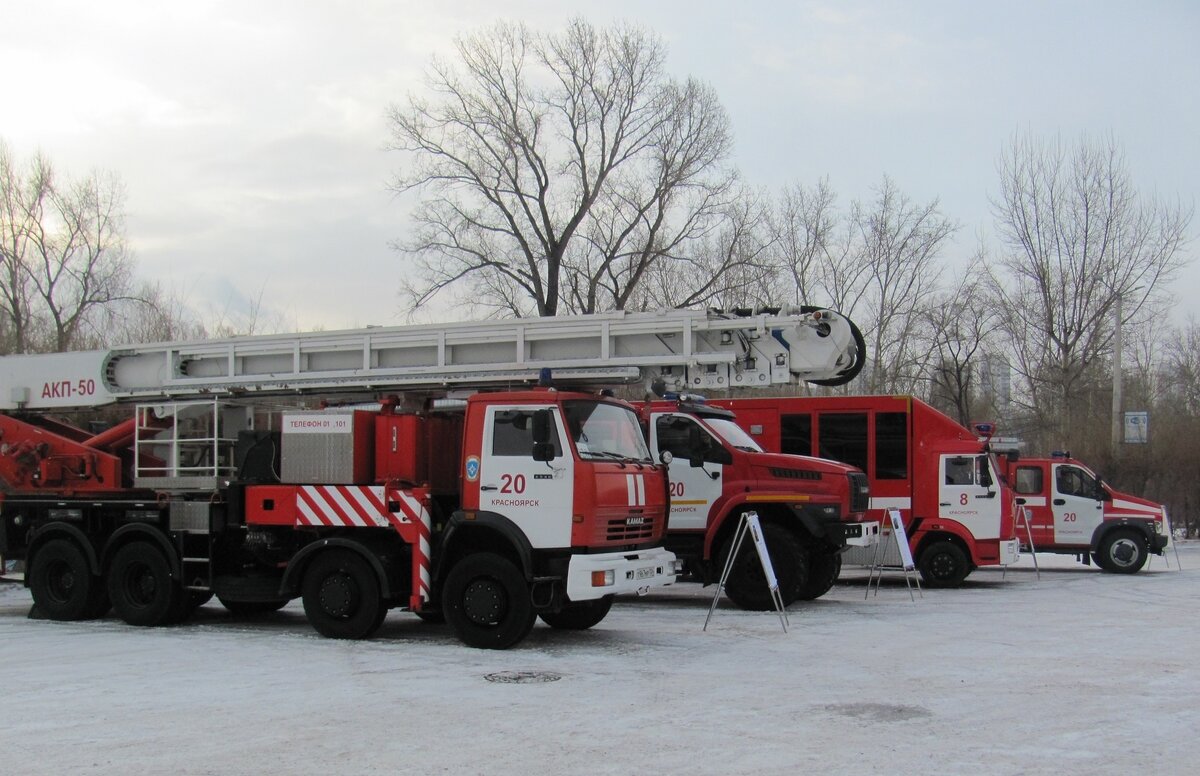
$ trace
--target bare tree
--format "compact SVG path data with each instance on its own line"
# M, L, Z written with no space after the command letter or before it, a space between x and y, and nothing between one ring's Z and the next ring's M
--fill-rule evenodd
M836 196L826 177L809 189L798 183L783 189L770 222L781 273L780 285L791 287L792 302L800 305L839 304L848 301L838 291L843 288L856 285L856 279L834 271L835 267L849 269L848 262L838 260L848 252L843 219L836 207Z
M928 366L931 352L923 316L931 304L937 283L937 259L944 244L958 228L953 221L941 215L937 199L923 205L912 202L886 175L870 207L855 203L851 218L860 242L858 262L868 268L865 297L869 305L867 317L862 324L872 362L868 376L869 389L915 392L921 376Z
M1000 195L993 203L994 216L1007 253L1000 263L1005 278L994 284L994 292L1002 303L1002 326L1011 339L1015 367L1026 388L1028 405L1043 428L1052 429L1063 443L1070 441L1070 429L1077 425L1078 397L1099 359L1108 352L1114 329L1113 320L1118 299L1123 303L1122 323L1133 319L1158 296L1179 267L1192 210L1142 196L1134 189L1119 145L1111 138L1096 143L1085 137L1069 148L1061 142L1016 135L999 160Z
M32 278L29 271L35 252L31 238L45 214L46 203L49 198L52 174L49 162L40 154L29 163L28 172L21 172L6 143L0 140L0 259L3 263L0 279L0 308L4 321L3 352L24 353L32 351L36 325L33 298Z
M773 241L768 224L766 205L760 195L744 188L723 211L719 223L703 240L694 241L686 255L665 256L649 267L633 298L634 306L643 309L707 306L723 308L757 307L780 302L772 282L777 270L771 255Z
M943 396L961 424L966 425L970 420L977 388L975 378L979 365L978 357L987 345L998 314L995 304L988 293L984 275L977 273L976 269L985 263L985 257L981 251L971 260L972 268L954 281L948 290L935 295L922 315L932 340L934 359L931 370L933 394Z
M711 88L693 81L675 82L664 73L665 49L660 39L638 28L623 25L601 30L577 18L559 35L542 35L518 25L502 24L456 41L457 63L435 59L427 78L433 99L413 98L389 109L393 149L406 152L409 166L392 184L396 192L419 190L425 195L414 214L418 232L393 247L414 257L416 272L405 288L416 308L449 287L467 290L475 303L520 314L554 315L564 308L582 312L627 305L635 288L656 260L686 255L685 245L706 236L728 202L734 174L723 165L731 145L728 119Z
M59 179L46 157L36 156L23 176L17 169L6 149L0 148L0 209L0 226L3 230L3 309L15 353L38 349L65 350L77 345L81 336L105 307L130 298L132 260L125 236L123 186L115 176L97 172L76 181Z

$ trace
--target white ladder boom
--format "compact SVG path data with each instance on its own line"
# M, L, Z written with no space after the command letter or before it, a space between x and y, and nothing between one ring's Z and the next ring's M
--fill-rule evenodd
M542 369L551 369L555 383L625 383L661 380L666 391L774 386L803 380L835 383L850 380L862 365L861 338L850 321L834 311L805 309L805 313L737 315L687 310L640 313L616 312L591 315L390 327L123 346L104 351L0 357L0 410L99 406L117 401L227 394L310 394L335 391L357 392L530 383L537 380Z

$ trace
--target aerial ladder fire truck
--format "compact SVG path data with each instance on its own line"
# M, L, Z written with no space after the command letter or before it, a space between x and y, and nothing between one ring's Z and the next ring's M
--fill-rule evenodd
M670 455L653 458L634 407L596 388L635 383L675 392L849 378L861 367L861 340L848 320L828 310L732 314L682 310L242 337L123 346L101 351L0 357L0 557L23 561L36 612L55 621L95 618L111 610L133 626L178 623L214 595L233 613L267 613L298 597L315 630L333 638L369 638L392 607L448 621L461 641L480 648L508 648L527 636L538 617L553 628L586 629L603 620L616 594L648 591L674 582L682 564L663 545L667 527Z

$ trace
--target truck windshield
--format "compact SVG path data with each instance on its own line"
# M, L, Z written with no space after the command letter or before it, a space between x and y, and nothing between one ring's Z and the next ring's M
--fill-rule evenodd
M651 457L634 410L606 403L586 401L565 401L564 406L567 425L581 459L607 459L627 461L650 462Z
M762 447L740 427L732 420L720 418L705 418L705 423L725 441L736 449L751 452L763 452Z

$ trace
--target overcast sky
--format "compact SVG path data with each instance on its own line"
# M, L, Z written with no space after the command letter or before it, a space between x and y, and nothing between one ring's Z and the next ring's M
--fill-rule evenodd
M0 72L5 73L0 133L22 160L40 149L71 175L101 169L116 171L127 185L128 226L141 275L161 281L206 316L239 309L258 298L290 328L335 328L403 322L397 282L406 265L387 243L404 234L404 207L385 188L400 159L386 150L385 107L419 88L430 55L451 53L454 37L504 18L555 31L577 14L600 26L622 19L653 29L668 41L670 74L711 82L731 116L736 138L735 162L751 184L770 188L827 177L843 203L868 198L886 173L915 201L939 198L943 212L963 225L946 259L960 262L991 229L989 198L997 192L996 157L1016 130L1075 141L1083 132L1117 137L1139 190L1194 204L1200 187L1200 2L664 2L612 0L605 2L333 2L0 0ZM1183 299L1200 286L1200 269L1193 263L1174 290ZM1200 313L1200 303L1188 300L1178 311Z

